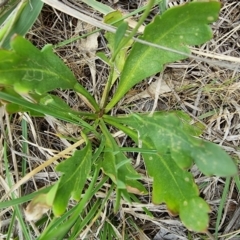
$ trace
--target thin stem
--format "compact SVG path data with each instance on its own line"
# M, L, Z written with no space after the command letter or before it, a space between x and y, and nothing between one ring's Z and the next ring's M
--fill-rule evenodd
M103 109L106 105L110 90L112 85L112 81L114 70L114 61L116 57L121 50L132 38L137 33L139 28L143 23L147 17L151 9L155 2L154 0L150 0L144 12L136 26L131 32L131 33L126 36L126 38L123 38L122 42L120 44L114 52L113 55L110 60L111 65L110 66L110 71L108 80L106 84L102 98L100 104L100 108Z
M137 33L139 28L143 23L149 14L149 13L154 5L155 1L153 0L149 0L149 2L147 6L147 7L143 13L143 14L139 20L139 21L136 26L126 38L124 38L120 44L114 52L113 56L112 56L111 60L114 61L116 57L119 52L132 38Z
M114 70L114 64L111 62L110 70L107 82L105 86L103 94L101 100L100 104L100 108L103 109L106 105L109 94L110 88L111 90L113 76Z

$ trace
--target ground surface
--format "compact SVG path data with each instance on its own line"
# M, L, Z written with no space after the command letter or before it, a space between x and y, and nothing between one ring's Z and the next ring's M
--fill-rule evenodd
M240 78L239 71L231 67L235 60L228 57L234 57L240 59L240 2L236 0L224 0L219 21L213 24L214 38L196 50L209 54L217 54L230 62L225 67L208 65L204 60L204 56L200 55L203 59L202 61L190 59L166 66L163 77L170 89L159 95L157 110L165 110L180 109L189 114L195 122L200 122L206 127L202 137L220 145L239 163L240 153ZM125 203L117 215L107 217L116 223L119 233L126 232L130 239L210 239L215 230L216 221L226 179L214 177L206 177L193 167L192 171L199 186L201 195L209 204L211 208L209 228L209 235L189 232L181 223L177 217L170 217L164 205L154 206L150 201L150 197L141 197L141 204L129 205ZM74 42L63 47L56 48L56 52L71 69L82 84L94 95L96 99L100 99L102 89L108 74L107 66L95 57L95 51L107 51L106 42L101 31L97 36L97 45L89 49L83 41ZM35 45L41 48L47 43L56 44L77 35L91 31L95 27L88 24L80 23L75 19L46 5L34 26L27 36ZM63 128L71 133L69 126L63 124L36 118L31 119L24 115L30 125L29 132L30 149L28 158L30 169L33 169L51 155L66 148L69 143L58 138L53 133ZM219 239L240 239L236 234L240 234L240 214L239 195L235 182L231 179L230 187L227 191L227 201L224 206L219 228ZM156 76L137 85L126 97L123 101L128 102L130 111L147 112L152 110L155 95L154 88L148 87L160 77ZM58 177L54 170L54 164L43 171L35 175L34 180L29 181L24 189L24 194L32 192L55 181ZM128 12L132 11L143 5L145 1L112 1L102 1L113 8ZM19 120L22 116L16 115L11 121L12 135L16 151L21 148L22 141ZM56 93L65 98L74 109L84 110L88 108L73 92L60 92ZM77 3L78 7L86 14L101 20L102 15L83 4ZM153 214L155 218L150 218L141 211L141 205L147 207ZM1 231L5 232L8 226L8 214L5 214ZM120 103L115 111L125 112ZM158 10L156 8L149 17L149 21ZM144 165L140 162L137 168L142 169ZM73 130L72 135L77 136L77 131ZM109 202L108 210L113 207ZM139 227L134 227L133 220ZM170 6L180 3L172 2ZM120 137L120 141L128 141ZM92 234L92 239L97 239ZM151 188L151 182L149 182L149 188ZM216 61L221 62L220 58Z

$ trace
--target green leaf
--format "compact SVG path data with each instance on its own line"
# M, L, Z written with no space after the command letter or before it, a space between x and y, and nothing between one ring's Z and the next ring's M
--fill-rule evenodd
M116 34L108 32L105 35L106 38L108 42L108 46L111 51L112 55L114 55L115 51L120 43L121 43L122 39L124 39L124 35L127 30L128 26L123 20L121 20L123 16L121 12L119 11L115 11L108 14L104 17L104 22L110 24L119 20L120 20L120 21L114 24L114 26L118 27ZM113 84L119 76L119 75L123 69L127 56L127 52L129 48L132 44L134 42L130 41L125 45L125 46L117 55L114 62L115 66L111 85L112 84ZM107 62L106 60L103 61Z
M15 9L19 2L17 1L19 0L10 0L7 5L6 5L2 7L1 6L0 19L0 25L2 29L2 25L3 27L5 20L6 22L6 18L7 20L14 9ZM2 35L2 33L0 30L0 40Z
M57 192L59 185L60 181L57 181L59 182L55 183L46 195L46 203L50 206L52 206Z
M97 55L96 56L104 62L109 65L110 65L110 61L107 57L103 52L99 52L95 54Z
M211 211L207 203L198 196L199 194L197 186L194 182L192 175L188 172L179 168L175 161L171 158L170 154L163 155L159 153L156 154L143 154L144 161L146 165L148 174L153 178L153 187L152 200L154 204L166 203L167 207L171 214L175 215L179 214L181 219L185 225L185 226L194 231L203 232L207 229L209 219L207 213Z
M75 206L58 218L54 218L50 223L45 229L44 231L38 239L40 240L59 239L65 239L64 236L67 236L66 235L77 220L82 214L86 208L88 201L93 198L95 194L103 185L106 182L107 178L103 181L98 182L98 179L100 167L97 163L95 167L93 175L88 187L82 197L80 201Z
M73 88L77 81L76 80L73 74L67 66L54 54L50 45L45 46L41 51L36 48L28 41L20 36L15 36L12 41L11 45L14 51L0 50L0 76L1 74L0 84L9 86L13 86L16 92L20 93L35 92L39 94L42 94L55 89L58 88L66 89Z
M214 174L224 176L237 174L237 169L231 158L218 146L194 137L201 132L194 126L190 126L190 118L183 113L179 112L155 112L153 116L145 115L139 115L133 114L125 117L113 118L105 115L103 119L122 130L130 136L136 143L141 142L144 149L156 150L156 152L152 151L142 153L148 174L153 178L153 186L152 201L157 204L164 202L172 214L179 214L182 221L189 229L200 232L206 231L208 224L208 213L210 210L209 206L199 197L198 189L191 174L186 169L192 165L192 160L194 160L204 174ZM131 129L121 125L120 123L128 125Z
M119 26L117 29L116 33L115 34L114 45L114 49L118 49L117 48L121 42L124 37L124 35L125 35L128 28L128 24L127 23L123 21Z
M172 157L180 168L189 168L191 165L193 159L203 173L207 175L230 176L237 174L237 169L235 164L225 151L218 146L210 142L205 141L201 139L195 138L193 133L197 132L195 127L190 125L185 119L179 117L179 112L171 112L167 114L163 112L156 112L152 117L147 115L141 116L136 114L129 116L129 120L124 121L132 127L140 132L141 138L150 138L154 145L154 148L163 154L170 152Z
M13 113L22 112L28 112L32 115L30 116L42 117L45 115L36 111L25 107L25 106L10 102L6 102L5 100L4 104L7 112L11 114ZM7 87L5 87L1 89L1 93L6 93L12 96L13 96L18 100L22 98L22 97L11 88Z
M218 2L209 0L208 2L192 2L169 9L163 13L163 15L155 17L154 21L146 27L143 35L140 39L185 53L189 54L190 50L186 45L198 45L204 43L212 38L212 32L208 24L217 20L218 15L220 8L220 3ZM105 111L109 111L130 89L133 86L142 80L152 75L162 71L164 64L187 58L186 56L146 45L136 42L133 47L127 59L123 69L117 90L113 98L107 106Z
M18 5L16 5L17 1L10 1L9 3L10 7L10 11L6 10L8 15L8 18L6 18L6 15L1 18L0 21L5 19L3 26L0 31L0 45L4 48L9 49L10 47L10 40L14 34L18 34L23 36L27 33L34 23L40 13L43 6L43 2L41 1L18 1ZM1 21L0 24L2 23Z
M200 170L206 175L214 175L226 177L228 176L232 176L237 174L237 170L236 166L230 156L221 148L217 145L213 143L201 140L199 140L199 144L194 148L194 151L192 151L192 157Z
M59 185L53 204L53 211L56 217L63 214L67 206L69 198L72 196L74 200L79 200L81 196L81 193L86 182L88 175L90 172L92 163L91 160L91 144L88 142L85 148L81 150L76 150L73 155L73 156L62 162L56 167L56 170L62 172L63 174L60 179Z
M136 171L133 167L129 159L121 152L120 152L119 148L117 144L107 129L103 122L101 124L101 128L106 139L104 157L102 165L102 168L105 174L108 175L117 186L118 189L124 189L130 192L133 192L137 194L146 194L147 192L143 185L137 181L137 180L141 178L141 177Z
M100 12L101 13L106 14L111 12L115 10L113 9L107 5L100 2L98 2L95 0L82 0L82 2L83 2L90 6L94 9Z
M61 110L67 112L72 112L72 110L70 106L61 98L57 96L49 94L45 94L46 95L42 95L44 96L40 98L39 103L42 105L47 106L52 109L56 109Z

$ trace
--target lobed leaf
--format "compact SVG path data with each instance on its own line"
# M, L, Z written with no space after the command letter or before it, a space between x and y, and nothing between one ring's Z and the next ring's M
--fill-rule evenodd
M194 197L196 198L192 198L189 200L185 200L180 208L180 217L185 226L190 230L200 232L205 232L207 231L208 221L209 221L207 217L206 216L209 211L210 213L210 208L208 204L201 198L199 197Z
M230 176L237 174L237 169L235 164L228 154L221 148L215 144L195 137L199 135L201 131L198 127L190 125L190 118L181 112L176 111L168 113L160 112L155 112L153 116L132 114L126 117L115 119L115 121L124 123L139 131L141 134L141 138L150 138L155 148L163 154L171 152L171 157L173 158L180 168L187 168L191 166L193 160L202 172L207 175Z
M189 229L200 232L206 231L208 224L208 213L210 210L209 206L199 197L198 189L191 174L184 169L191 167L193 159L202 172L206 174L215 174L221 176L227 176L237 174L237 169L231 158L218 146L194 137L194 135L200 134L200 130L189 124L190 118L180 112L155 112L152 116L146 115L139 115L133 114L125 117L121 117L113 119L105 116L106 120L125 132L137 143L141 141L143 149L157 150L142 153L148 174L153 178L153 186L152 201L157 204L164 202L172 214L179 214L182 221ZM119 123L125 124L135 130L135 131L122 127Z
M54 54L50 45L45 46L41 51L36 48L27 40L20 36L16 36L12 39L11 44L13 50L11 51L1 49L0 52L0 85L11 86L15 89L16 92L21 93L35 92L39 94L42 94L55 89L58 88L66 89L70 88L74 88L74 86L77 82L73 74L67 66Z
M67 206L69 198L72 196L74 200L79 200L81 196L81 193L86 182L88 175L90 172L92 163L91 162L92 151L91 144L88 142L85 148L81 150L76 150L72 156L66 160L60 163L56 168L56 170L62 172L63 174L60 179L58 184L58 189L56 193L55 198L53 202L53 211L56 216L63 214Z
M207 230L209 218L207 213L211 211L208 205L204 200L199 197L198 189L191 174L188 172L180 168L172 158L170 154L163 155L159 153L155 154L145 154L144 152L143 156L146 166L148 174L153 178L153 187L152 200L154 204L166 203L168 210L174 215L179 214L181 219L187 228L194 231L203 232ZM144 143L147 140L143 140ZM145 147L148 145L142 145Z
M187 45L198 45L204 43L212 38L212 33L211 28L207 25L217 20L218 15L220 8L220 3L215 1L208 0L203 2L192 2L169 9L160 16L155 17L154 21L146 27L143 36L139 38L161 46L170 48L184 53L189 54L190 50ZM107 106L105 111L109 111L130 89L130 88L142 80L152 75L162 71L164 64L187 58L183 55L176 53L153 47L136 42L133 47L124 65L117 90L113 98Z
M146 194L147 192L146 190L140 182L138 182L141 176L139 175L133 167L129 159L121 152L120 152L119 148L117 144L109 132L104 124L102 122L101 127L101 128L106 139L104 154L104 158L102 164L102 168L104 173L109 176L112 180L117 186L118 189L125 190L132 192L136 194Z

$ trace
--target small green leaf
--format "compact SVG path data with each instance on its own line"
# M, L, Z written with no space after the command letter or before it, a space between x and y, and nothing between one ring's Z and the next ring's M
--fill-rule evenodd
M105 15L104 18L104 22L108 24L112 24L116 22L117 22L116 25L117 26L118 26L122 23L117 21L123 18L121 17L123 17L121 12L119 11L111 11L111 12Z
M59 182L55 183L46 195L46 203L50 206L52 206L57 192L59 185L60 182L58 181Z
M106 4L104 4L95 0L82 0L82 2L83 2L90 6L94 9L100 12L101 13L106 14L111 12L114 10L111 7Z
M125 35L128 28L128 26L127 22L125 22L123 21L119 26L117 29L117 30L114 37L115 37L114 42L114 49L118 49L117 48L121 42L124 37L124 35Z
M115 34L108 32L105 35L106 38L108 42L108 46L111 51L112 56L122 40L126 31L128 26L122 19L123 15L120 11L115 11L108 14L104 17L104 22L110 24L116 22L115 24L112 24L117 27L118 27L116 34ZM133 41L129 41L125 46L118 54L115 59L114 63L115 67L112 80L112 84L115 82L122 70L124 66L127 56L127 52L130 46L132 45ZM117 20L121 21L117 22L115 21L119 21Z
M130 192L134 192L134 193L142 195L147 193L146 189L144 188L142 184L137 181L141 177L136 171L133 167L130 161L123 153L119 151L119 148L117 144L113 138L104 124L105 123L101 123L101 128L106 139L104 157L102 165L102 168L105 174L108 175L117 186L118 189L124 189Z
M0 50L0 76L1 74L0 84L9 86L13 86L16 91L20 93L33 92L40 94L42 94L55 89L58 88L66 89L73 88L77 81L76 80L73 74L67 66L54 54L50 45L45 46L41 51L36 48L27 40L20 36L15 36L11 43L13 50L11 51L4 50Z
M98 59L100 59L107 64L110 65L110 62L106 55L102 52L98 52L97 54L96 52L96 56L100 58Z
M62 162L56 167L56 170L62 172L63 174L60 179L59 186L54 200L53 207L53 211L56 216L63 214L67 206L69 198L72 196L74 200L79 200L81 196L81 193L85 184L92 165L91 160L91 144L87 143L86 147L81 150L76 150L73 155L73 156Z
M207 25L217 20L218 15L220 8L220 4L219 2L208 0L210 1L198 2L192 2L169 9L163 13L163 15L155 17L154 21L147 26L141 39L156 44L179 51L184 53L189 54L190 50L187 45L198 45L204 43L212 38L212 33L211 28ZM116 93L106 108L108 112L130 89L130 88L142 80L152 75L162 71L164 64L187 58L183 55L176 53L153 47L136 42L133 47L125 63Z

